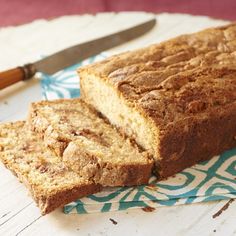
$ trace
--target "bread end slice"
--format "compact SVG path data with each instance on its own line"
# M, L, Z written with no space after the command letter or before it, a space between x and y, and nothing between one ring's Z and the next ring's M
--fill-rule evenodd
M0 124L0 161L17 176L20 182L24 183L29 190L33 198L40 209L42 214L43 215L47 214L59 207L77 199L97 192L101 189L101 186L81 177L61 162L61 160L43 145L38 136L29 131L29 127L22 121L12 123Z

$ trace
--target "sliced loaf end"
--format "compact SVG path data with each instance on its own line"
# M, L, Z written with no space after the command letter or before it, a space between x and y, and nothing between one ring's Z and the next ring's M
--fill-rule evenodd
M101 187L81 177L63 164L60 159L44 147L38 136L31 133L25 123L26 122L20 122L0 124L0 159L3 164L17 176L19 180L25 184L29 189L31 194L41 211L42 215L44 215L52 211L57 208L79 198L99 191Z

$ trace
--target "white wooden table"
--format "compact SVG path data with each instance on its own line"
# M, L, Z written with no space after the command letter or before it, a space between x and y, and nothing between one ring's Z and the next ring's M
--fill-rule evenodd
M0 165L0 235L125 235L182 235L236 235L236 201L232 202L229 207L218 216L214 218L213 217L228 201L221 201L180 206L159 208L152 212L145 212L140 209L118 212L82 215L64 215L60 209L42 218L39 211L25 189L10 172ZM41 55L47 55L65 47L115 31L152 17L145 13L122 13L118 14L110 13L105 14L64 17L50 21L40 20L23 26L0 29L0 70L16 66L36 59ZM171 37L184 33L194 32L207 27L224 24L224 21L194 16L175 14L157 14L158 24L151 32L131 42L115 48L109 51L111 54L144 46L152 43L159 42ZM26 117L28 107L30 102L40 100L41 96L39 81L35 79L26 83L22 82L0 92L0 122L22 119ZM118 223L114 225L110 219L114 219Z

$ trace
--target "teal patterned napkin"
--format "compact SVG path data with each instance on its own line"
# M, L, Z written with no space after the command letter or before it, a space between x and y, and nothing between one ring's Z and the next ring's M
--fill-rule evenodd
M100 212L104 212L122 210L130 208L144 208L144 210L151 210L158 207L209 201L219 200L223 199L236 198L236 149L232 149L219 156L214 157L210 160L186 169L180 173L163 181L157 182L154 176L150 179L150 184L134 187L106 188L101 192L83 198L64 206L64 213L76 213L80 214L85 213ZM101 54L70 67L51 76L41 74L41 82L43 99L69 98L80 97L79 81L76 69L81 66L106 58L106 54Z

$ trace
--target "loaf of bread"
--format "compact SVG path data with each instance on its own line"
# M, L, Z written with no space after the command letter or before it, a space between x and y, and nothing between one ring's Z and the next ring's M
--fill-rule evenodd
M19 178L19 180L25 184L29 189L31 194L41 211L43 215L48 213L60 206L64 205L81 197L98 192L101 188L100 186L85 178L81 177L62 163L60 158L55 155L42 144L41 139L29 131L29 127L25 126L25 122L18 121L20 122L0 124L0 161Z
M236 23L221 27L208 29L191 35L183 35L160 44L150 46L142 49L113 56L100 62L83 67L79 71L81 86L82 99L99 111L113 124L135 139L137 143L151 154L155 161L155 171L161 178L165 178L199 162L207 159L225 150L236 146Z
M46 145L62 158L63 162L69 167L82 176L104 186L124 186L137 185L147 183L151 175L153 165L153 161L146 152L142 152L137 146L128 139L124 138L93 109L80 99L71 99L69 100L63 100L45 101L38 102L32 104L30 113L29 122L33 131L39 133L42 137Z

